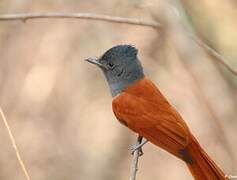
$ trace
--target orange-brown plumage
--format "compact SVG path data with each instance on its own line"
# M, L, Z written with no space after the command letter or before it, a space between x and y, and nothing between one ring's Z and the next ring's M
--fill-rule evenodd
M185 162L196 180L222 180L227 179L224 174L205 152L201 147L190 131L183 119L175 109L169 103L154 84L148 79L144 75L142 66L137 56L138 51L135 47L128 45L119 45L113 47L107 51L99 58L93 58L87 59L87 61L98 66L103 72L110 88L111 93L114 98L112 104L115 115L120 122L135 132L144 137L151 142L169 152Z
M146 78L137 81L130 86L129 86L114 98L112 104L113 110L116 118L132 130L145 138L154 144L164 149L179 158L185 161L196 180L218 180L227 179L224 174L212 160L208 156L200 146L199 144L192 134L184 121L177 111L172 107L166 99L152 82Z

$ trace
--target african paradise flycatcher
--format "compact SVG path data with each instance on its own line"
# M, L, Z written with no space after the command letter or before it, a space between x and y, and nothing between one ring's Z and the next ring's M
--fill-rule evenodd
M202 148L194 136L193 136L185 122L181 116L162 94L156 86L144 75L142 66L137 56L138 51L135 47L128 45L118 45L110 49L99 58L89 58L87 61L98 66L103 72L109 85L111 93L113 97L112 106L113 111L117 119L124 125L157 146L162 148L185 162L193 176L197 180L222 180L227 179L222 171L207 154Z

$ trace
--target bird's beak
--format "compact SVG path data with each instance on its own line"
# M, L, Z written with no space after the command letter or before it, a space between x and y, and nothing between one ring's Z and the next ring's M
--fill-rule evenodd
M92 58L85 59L85 61L89 62L89 63L97 65L99 67L104 68L102 69L107 69L103 64L99 62L98 58L94 57Z

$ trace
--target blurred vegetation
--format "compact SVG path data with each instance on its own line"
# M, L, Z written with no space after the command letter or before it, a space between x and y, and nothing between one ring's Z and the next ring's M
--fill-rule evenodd
M144 66L145 72L149 78L159 86L161 90L179 111L203 147L226 173L234 175L237 171L237 155L235 150L237 146L237 100L237 78L216 62L201 48L187 36L185 29L189 29L191 33L195 33L212 47L225 56L228 64L237 70L237 26L236 22L237 14L237 4L234 0L198 1L157 0L141 1L130 0L102 1L95 0L87 1L74 0L40 1L15 1L0 0L0 13L37 12L90 12L128 17L157 20L164 24L164 28L158 31L151 28L84 20L56 19L29 20L25 23L18 21L1 21L0 36L0 102L15 136L27 168L34 180L66 180L70 179L103 180L128 179L131 157L128 147L135 142L136 135L117 122L111 110L111 98L105 81L100 71L84 62L85 57L99 56L110 47L117 44L134 44L139 50L139 56ZM144 148L145 155L139 161L138 179L192 179L184 163L167 153L148 143ZM1 143L0 164L0 180L20 180L24 178L11 145L4 125L0 122L0 139Z

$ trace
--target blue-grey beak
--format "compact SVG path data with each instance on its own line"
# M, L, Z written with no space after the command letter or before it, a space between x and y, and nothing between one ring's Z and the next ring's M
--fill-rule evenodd
M94 64L101 68L106 69L107 69L103 64L98 61L98 58L92 57L94 58L89 58L84 60L92 64Z

